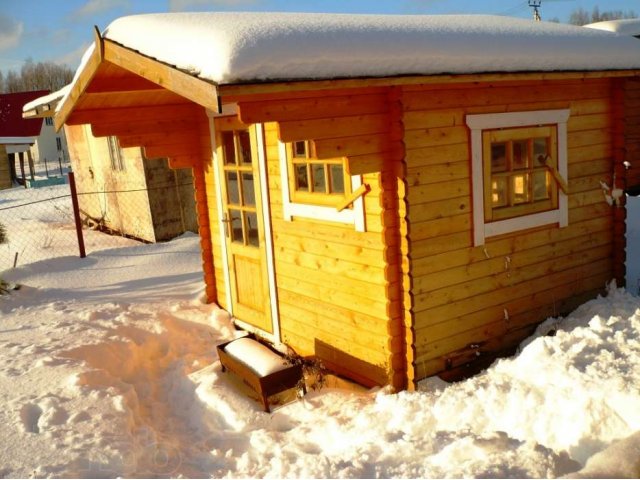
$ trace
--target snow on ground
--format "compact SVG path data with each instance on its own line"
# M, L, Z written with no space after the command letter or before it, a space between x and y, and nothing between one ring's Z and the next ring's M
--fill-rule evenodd
M36 189L26 189L19 187L0 191L0 223L6 226L8 242L0 245L0 271L12 266L17 252L17 265L63 256L77 255L79 251L75 230L69 185L63 184ZM84 228L84 239L87 252L91 252L101 247L105 240L103 233ZM138 242L119 236L110 236L108 244L114 246L136 245Z
M0 447L0 477L163 477L541 477L639 477L640 468L640 299L612 287L608 296L586 303L565 320L549 319L515 357L496 362L489 370L464 382L449 385L434 378L421 383L420 391L391 394L386 388L359 393L327 388L264 414L259 403L242 394L231 374L221 372L214 345L237 335L224 312L203 303L198 238L190 233L168 243L103 250L83 259L69 256L33 263L2 274L24 287L0 298Z

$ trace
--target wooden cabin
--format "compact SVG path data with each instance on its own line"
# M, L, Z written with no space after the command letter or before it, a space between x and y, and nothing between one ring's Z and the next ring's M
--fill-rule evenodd
M170 167L193 172L207 298L231 312L238 326L285 344L302 355L319 357L333 371L369 386L387 384L408 389L427 376L452 374L511 350L545 318L564 314L603 291L611 279L624 283L624 198L617 194L630 179L622 163L637 153L640 83L640 44L637 40L581 28L497 17L425 17L209 13L147 15L121 18L96 37L55 117L57 126L90 124L94 136L116 136L123 147L142 146L149 157L168 157Z

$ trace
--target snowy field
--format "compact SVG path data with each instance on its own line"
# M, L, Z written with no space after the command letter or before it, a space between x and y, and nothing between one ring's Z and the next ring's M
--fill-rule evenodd
M36 262L5 273L4 278L24 285L0 300L0 477L347 477L640 477L640 299L613 287L608 296L586 303L565 320L549 319L516 357L499 361L483 374L451 386L433 379L423 383L419 392L392 394L384 388L360 394L327 388L263 414L260 404L241 394L229 374L222 374L214 346L236 335L227 317L213 305L203 304L198 238L190 233L168 243L101 250L84 259L70 256Z

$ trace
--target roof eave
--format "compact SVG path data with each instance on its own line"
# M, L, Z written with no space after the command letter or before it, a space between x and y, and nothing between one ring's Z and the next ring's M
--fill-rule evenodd
M403 85L472 83L485 82L571 80L602 78L614 78L640 76L640 69L625 69L623 70L577 71L558 71L494 72L459 74L407 75L386 77L344 78L295 81L284 80L267 82L239 83L222 84L218 86L218 92L224 103L236 101L242 97L265 94L276 94L314 90L321 90L396 86Z

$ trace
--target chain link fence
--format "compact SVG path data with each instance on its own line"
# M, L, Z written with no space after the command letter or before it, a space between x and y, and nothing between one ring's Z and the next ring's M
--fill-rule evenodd
M82 235L87 255L99 250L142 244L140 243L168 240L186 231L197 231L192 182L188 181L176 182L142 188L77 192ZM56 257L80 255L79 243L72 203L71 187L68 183L38 188L17 187L0 191L0 222L6 230L6 242L0 245L0 272L15 267Z

